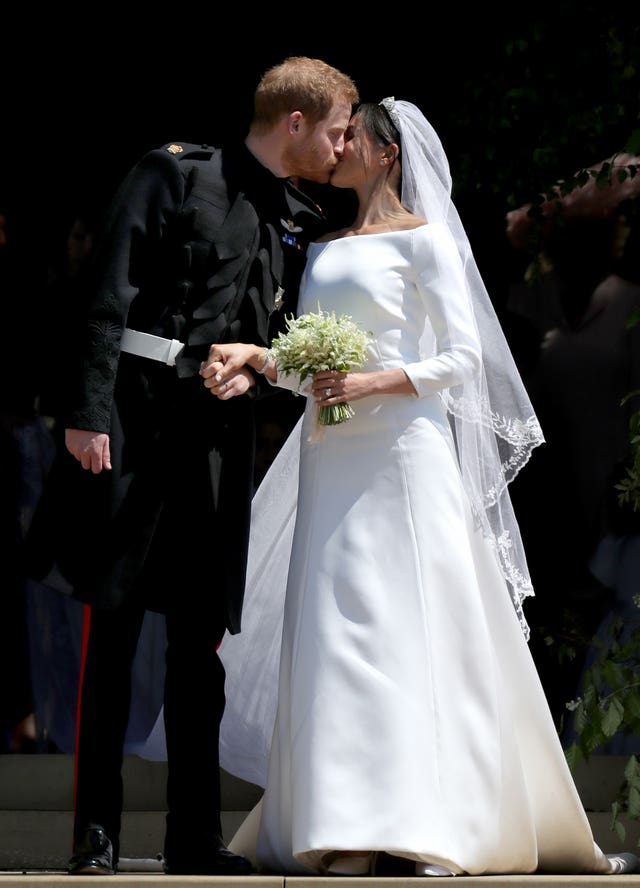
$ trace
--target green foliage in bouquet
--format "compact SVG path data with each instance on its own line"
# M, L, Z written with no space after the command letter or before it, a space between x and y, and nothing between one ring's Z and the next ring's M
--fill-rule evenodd
M325 312L318 306L318 313L309 312L298 317L290 316L286 318L286 332L281 333L272 341L270 352L280 371L285 374L298 373L302 382L306 378L322 370L333 370L345 372L362 366L366 359L368 346L372 340L372 336L363 330L347 315L336 316L335 312ZM347 401L332 405L320 405L318 422L322 425L335 425L345 421L353 416L353 411Z

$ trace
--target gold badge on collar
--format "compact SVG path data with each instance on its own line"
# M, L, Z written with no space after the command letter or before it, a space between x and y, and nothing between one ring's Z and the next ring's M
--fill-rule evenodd
M170 153L175 154L181 153L184 150L183 147L177 144L172 144L167 147L167 151Z
M303 230L300 226L296 226L293 220L285 220L281 218L280 221L283 226L290 232L295 233L301 232Z

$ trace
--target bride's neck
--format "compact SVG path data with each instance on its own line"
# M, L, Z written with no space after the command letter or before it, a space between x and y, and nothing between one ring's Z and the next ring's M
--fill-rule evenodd
M396 223L401 219L409 214L395 194L387 190L381 194L376 193L365 196L360 195L359 208L352 228L356 230L370 227Z

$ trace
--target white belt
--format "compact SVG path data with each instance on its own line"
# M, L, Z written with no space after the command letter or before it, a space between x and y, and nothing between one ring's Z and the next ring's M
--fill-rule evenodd
M121 341L121 351L163 362L171 366L175 366L175 360L184 347L184 343L174 339L169 339L126 328L125 328Z

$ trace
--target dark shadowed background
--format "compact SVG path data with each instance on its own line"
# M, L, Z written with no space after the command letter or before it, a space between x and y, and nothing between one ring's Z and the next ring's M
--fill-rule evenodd
M5 13L3 43L5 88L0 119L0 204L9 209L22 239L37 240L36 260L56 250L73 214L89 205L99 213L126 171L147 150L170 141L218 143L244 133L251 113L252 92L264 70L289 55L316 55L352 75L365 101L392 95L416 102L438 130L449 155L458 203L484 274L492 275L493 256L504 252L504 213L574 167L590 164L619 149L638 114L638 104L599 116L598 108L618 102L611 80L616 50L607 45L607 36L614 26L627 42L637 42L638 14L560 0L502 10L493 5L401 4L384 7L295 4L244 5L190 4L122 8L93 4L37 13L19 5ZM592 118L584 125L586 108Z

